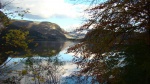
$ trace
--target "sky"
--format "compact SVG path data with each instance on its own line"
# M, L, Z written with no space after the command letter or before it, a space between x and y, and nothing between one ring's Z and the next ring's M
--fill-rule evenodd
M13 2L5 7L6 10L4 11L14 11L19 9L24 10L29 9L29 13L25 14L23 18L23 20L40 21L46 21L58 24L60 27L67 31L70 31L81 26L84 22L83 20L88 18L88 16L84 11L85 9L89 7L90 6L86 3L78 3L77 1L73 0L13 0ZM13 17L9 16L14 19L21 19L21 17L15 16L17 17ZM4 3L12 0L1 0L2 3ZM21 8L16 8L19 7Z

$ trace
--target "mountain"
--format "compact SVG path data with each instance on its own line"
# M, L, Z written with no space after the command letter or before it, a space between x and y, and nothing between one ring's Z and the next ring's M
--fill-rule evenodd
M47 40L54 41L66 40L65 32L64 30L60 28L60 26L54 23L48 22L37 22L33 21L19 20L11 20L11 24L7 27L10 28L14 28L19 29L21 28L29 30L29 37L32 38L37 41Z

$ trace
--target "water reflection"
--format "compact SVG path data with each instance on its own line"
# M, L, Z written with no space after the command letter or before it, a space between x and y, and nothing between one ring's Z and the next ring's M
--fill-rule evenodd
M31 50L32 56L27 57L21 56L23 55L13 57L9 57L0 67L0 84L3 82L3 83L10 84L31 84L61 84L65 83L64 80L64 78L70 76L70 75L73 71L78 70L76 65L70 62L72 61L73 56L69 54L65 54L66 52L66 48L69 46L74 44L74 42L66 41L68 42L58 42L60 43L54 42L50 42L44 41L42 42L38 42L38 46L35 48L34 48Z
M72 59L75 57L71 55L73 54L66 54L66 48L77 43L69 41L67 41L65 42L43 41L42 42L38 42L38 46L32 48L30 53L29 55L25 55L21 54L17 56L12 56L8 57L6 61L0 66L0 84L91 84L91 79L93 78L86 76L78 76L74 74L77 71L79 71L76 64L72 63ZM93 84L97 84L99 83L95 83Z
M38 46L35 48L33 48L31 52L33 53L31 54L35 54L41 56L53 56L58 54L61 50L66 42L62 41L41 41L37 42Z

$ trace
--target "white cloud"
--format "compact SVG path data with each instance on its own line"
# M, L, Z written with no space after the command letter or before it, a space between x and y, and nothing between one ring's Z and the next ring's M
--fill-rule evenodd
M74 23L76 24L72 24L68 25L65 27L67 31L71 31L77 29L79 29L82 24L78 23Z
M83 8L84 10L87 6L82 4L74 5L70 3L67 3L63 0L14 0L12 4L10 5L13 7L23 7L21 8L25 9L29 8L30 9L30 13L33 17L33 15L38 16L42 18L47 18L60 16L61 17L75 18L80 17L83 15Z
M34 20L41 21L48 21L56 23L62 28L66 30L67 31L71 31L75 29L80 27L81 25L81 21L82 23L81 19L83 18L87 18L87 16L83 11L90 6L83 4L75 4L75 5L72 3L67 3L66 0L15 0L10 4L9 3L8 7L5 7L9 10L13 10L18 7L20 7L24 9L29 9L27 8L31 9L28 11L31 13L27 14L24 14L26 15L22 18L26 20L31 20L36 21ZM0 1L5 2L9 1L11 0L2 0ZM16 19L22 19L19 17L13 17ZM14 13L13 15L15 15Z

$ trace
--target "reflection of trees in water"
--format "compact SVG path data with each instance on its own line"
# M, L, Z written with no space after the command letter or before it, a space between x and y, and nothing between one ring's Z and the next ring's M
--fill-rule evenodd
M64 66L60 66L66 64L66 63L61 61L54 57L55 56L62 50L62 48L64 49L69 46L72 45L72 42L59 42L41 41L43 42L38 42L38 46L37 47L33 47L30 51L30 53L29 55L27 54L28 57L25 56L27 55L21 54L12 56L8 58L6 62L3 63L2 67L0 67L0 84L2 84L5 82L7 84L14 84L12 83L21 84L19 83L28 84L44 84L42 83L49 84L70 84L70 82L75 81L76 81L75 83L81 82L79 83L85 83L87 81L82 77L73 76L63 77L63 74L66 74L66 69ZM19 61L15 61L17 59L22 59ZM73 67L71 64L70 67ZM14 60L15 62L13 62L13 58ZM82 81L84 80L84 82ZM2 81L3 83L1 83ZM39 57L40 56L42 57Z
M33 47L32 45L32 48L27 50L29 52L18 52L18 54L12 55L4 54L5 52L9 52L7 51L0 52L0 65L2 65L8 58L8 56L12 56L10 57L15 58L20 57L18 58L22 57L22 58L27 56L31 56L36 55L43 56L47 57L45 56L54 56L58 54L61 50L64 44L64 43L62 40L61 42L55 41L41 41L37 42L33 43L33 44L37 43L38 44L35 48L35 46Z
M38 46L34 48L31 49L30 56L33 56L29 58L23 56L26 56L23 54L12 56L11 59L10 58L9 61L7 57L7 61L3 63L4 64L0 66L0 84L1 84L1 80L4 83L8 84L9 83L27 83L29 84L33 83L38 84L42 83L51 84L59 84L60 82L60 78L63 73L64 70L60 70L63 69L61 66L63 63L64 62L60 62L57 58L51 57L56 55L60 52L62 47L63 47L64 43L65 42L52 42L44 41L42 42L38 42ZM21 61L15 62L9 62L13 60L14 59L18 59L16 58L21 58ZM37 57L37 55L41 56L45 56L43 57ZM28 56L28 53L27 54Z

